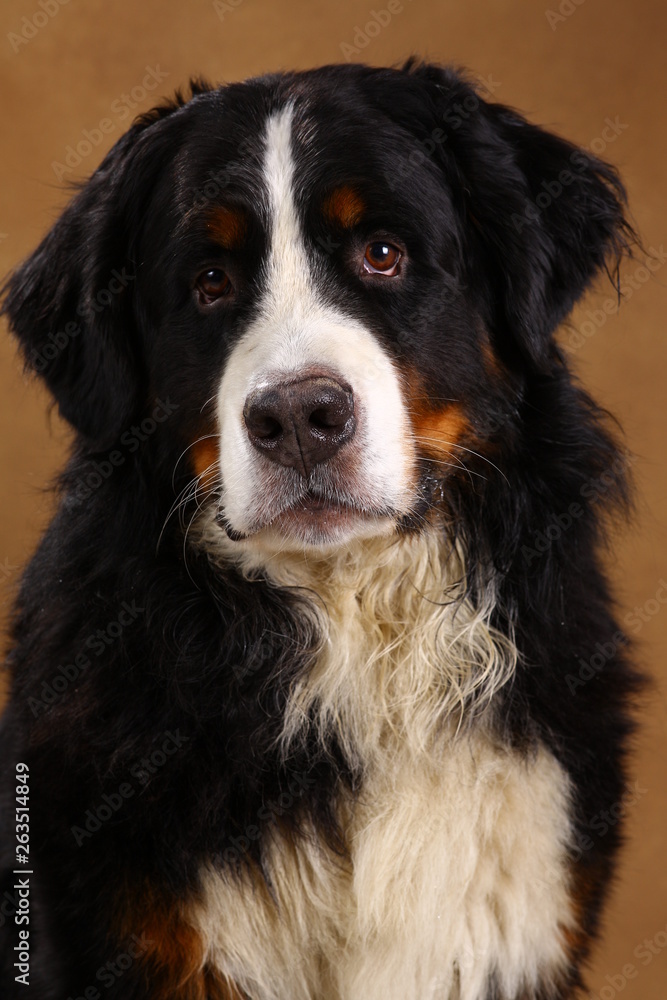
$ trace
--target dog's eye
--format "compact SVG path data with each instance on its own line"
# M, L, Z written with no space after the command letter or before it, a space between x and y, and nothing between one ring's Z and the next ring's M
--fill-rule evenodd
M222 270L218 268L213 268L201 273L197 279L195 287L199 296L200 302L207 304L211 303L222 297L230 294L232 290L232 284L227 274Z
M389 243L379 241L368 244L365 250L363 265L364 273L380 273L388 276L392 276L398 273L400 260L402 255L400 250L395 246Z

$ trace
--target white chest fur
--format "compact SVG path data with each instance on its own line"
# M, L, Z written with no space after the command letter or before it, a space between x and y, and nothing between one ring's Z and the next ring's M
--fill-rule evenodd
M301 722L315 711L323 730L335 726L348 755L359 763L365 776L360 795L339 805L350 860L327 853L314 834L293 844L275 832L266 850L272 890L252 874L236 877L211 868L202 873L204 893L191 919L204 938L207 960L256 1000L484 1000L492 978L508 1000L562 972L566 962L565 934L575 923L569 896L567 846L571 838L568 777L545 748L525 758L498 744L487 725L494 694L516 668L516 649L489 625L493 594L482 609L454 601L456 582L443 598L443 553L433 535L390 546L385 542L316 567L288 559L269 567L278 583L314 586L324 603L315 610L324 639L314 670L295 691L286 718L285 745L298 738ZM448 559L449 581L461 579L462 565ZM456 733L474 704L483 708Z
M496 977L506 997L562 971L565 958L563 932L573 924L567 885L566 845L569 838L567 781L554 759L543 750L527 762L497 748L480 735L458 739L435 764L404 767L399 761L392 773L373 777L348 821L349 865L322 851L314 839L293 847L276 838L269 852L274 898L250 875L238 881L209 870L204 876L205 894L195 920L206 941L209 960L258 1000L485 1000L490 975Z

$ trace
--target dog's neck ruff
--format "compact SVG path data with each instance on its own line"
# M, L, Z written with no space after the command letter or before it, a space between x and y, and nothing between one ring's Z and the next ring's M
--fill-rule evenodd
M264 575L272 586L297 589L320 639L310 672L294 681L286 710L282 738L284 752L305 736L314 719L324 742L333 732L351 764L364 771L385 766L400 745L402 754L417 758L434 750L439 737L468 725L490 712L494 695L512 676L518 659L514 642L491 625L496 596L490 584L477 607L466 594L466 576L462 555L440 530L430 529L418 534L362 539L339 549L287 551L264 554L257 548L242 550L223 536L219 528L210 522L199 537L213 560L233 560L247 576Z

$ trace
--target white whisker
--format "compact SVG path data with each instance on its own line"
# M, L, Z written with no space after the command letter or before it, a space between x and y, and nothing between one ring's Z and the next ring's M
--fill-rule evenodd
M454 448L464 451L480 459L488 464L498 472L506 481L509 486L509 479L498 466L485 456L480 453L459 444L439 438L430 438L422 436L415 436L415 441L427 444L432 443Z

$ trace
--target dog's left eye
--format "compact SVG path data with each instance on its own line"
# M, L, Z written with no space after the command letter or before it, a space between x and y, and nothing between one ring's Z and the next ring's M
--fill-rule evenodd
M363 270L367 273L379 273L391 277L399 272L399 265L402 255L400 250L392 244L382 241L377 241L367 245L365 251L363 262Z
M231 293L233 289L231 282L227 274L222 270L218 268L212 268L200 274L196 281L195 287L200 300L203 304L210 304L218 299Z

